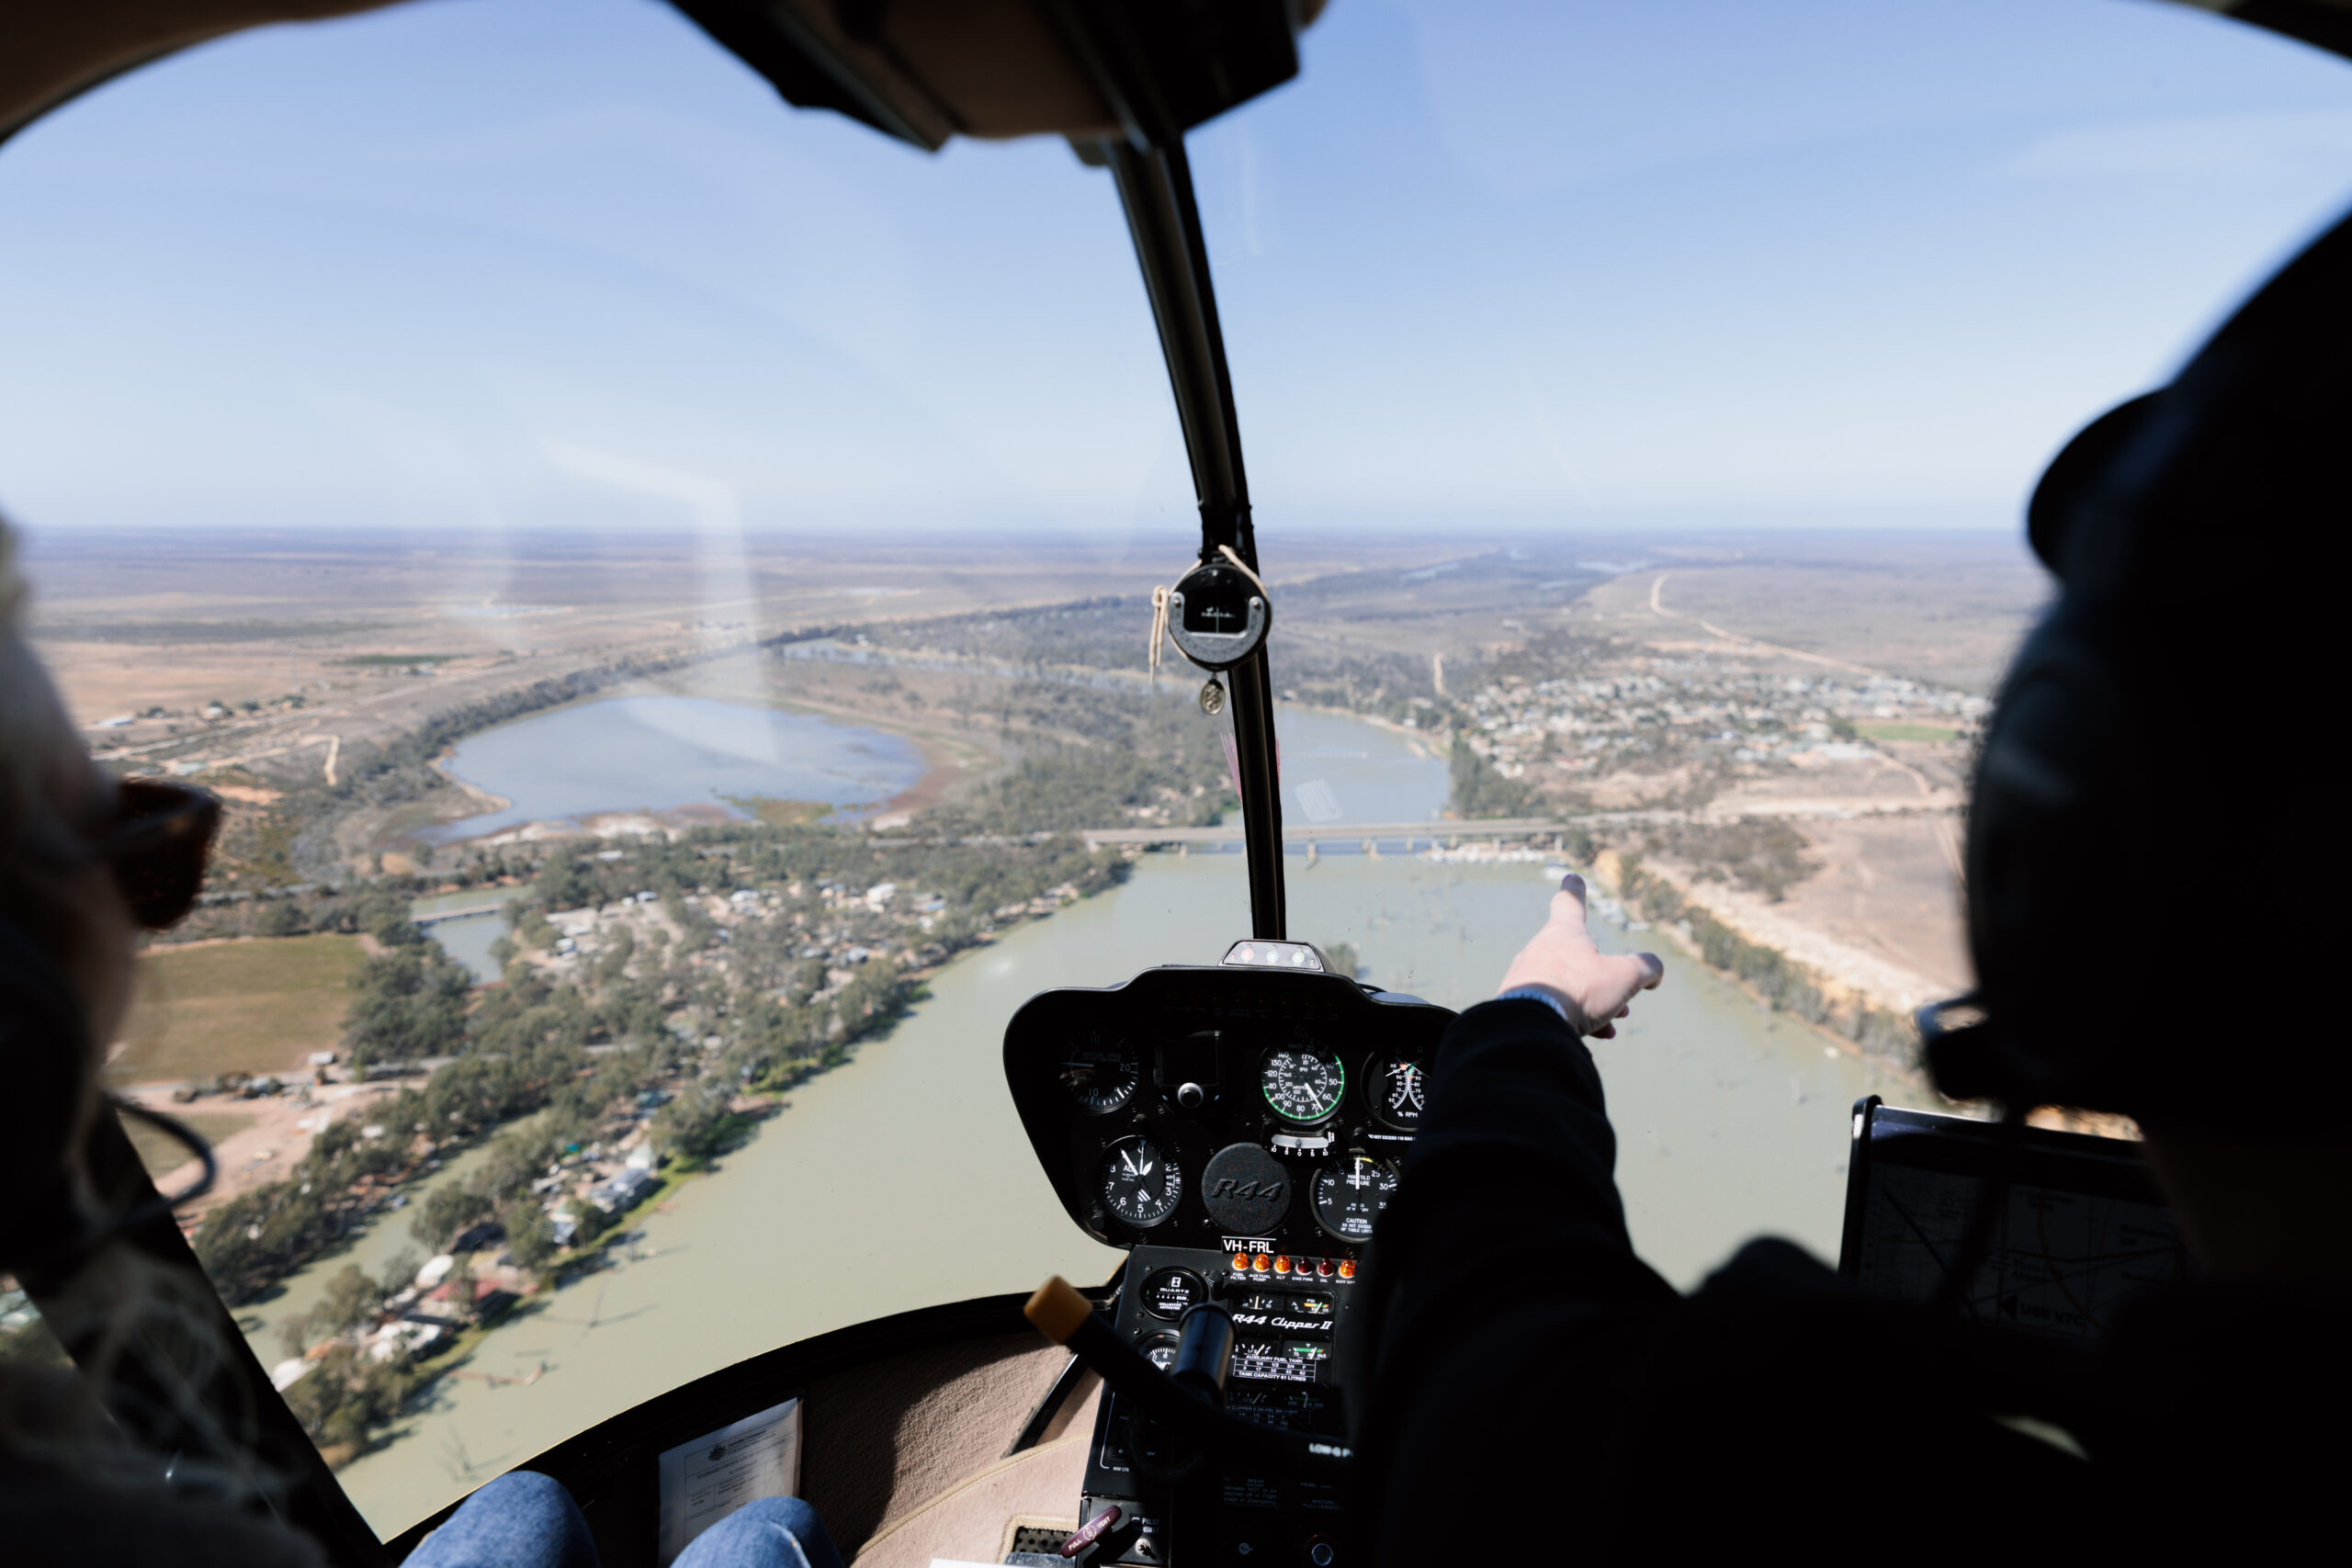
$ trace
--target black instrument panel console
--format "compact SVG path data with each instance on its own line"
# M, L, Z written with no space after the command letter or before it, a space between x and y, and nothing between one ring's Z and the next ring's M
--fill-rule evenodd
M1351 1263L1396 1187L1397 1167L1420 1118L1424 1066L1453 1012L1408 997L1372 991L1339 975L1255 971L1232 965L1149 969L1119 987L1051 990L1030 1000L1009 1023L1004 1046L1007 1080L1037 1156L1073 1223L1107 1245L1197 1247L1244 1256L1260 1273L1333 1272Z
M1031 999L1009 1023L1004 1046L1007 1080L1035 1152L1067 1213L1089 1235L1129 1252L1111 1313L1114 1330L1163 1367L1174 1357L1185 1312L1211 1301L1230 1313L1235 1335L1225 1405L1243 1419L1339 1441L1348 1429L1335 1354L1355 1291L1360 1251L1390 1197L1421 1113L1423 1072L1453 1012L1326 973L1245 966L1149 969L1120 987L1053 990ZM1080 1517L1111 1524L1085 1558L1090 1567L1182 1568L1178 1562L1334 1563L1341 1500L1338 1486L1218 1453L1191 1480L1155 1459L1154 1427L1107 1393L1097 1413ZM1170 1532L1180 1514L1187 1521L1181 1553Z

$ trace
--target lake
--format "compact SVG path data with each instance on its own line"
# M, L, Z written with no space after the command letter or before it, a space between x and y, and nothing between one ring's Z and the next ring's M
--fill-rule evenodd
M961 956L932 978L929 994L889 1035L862 1043L852 1062L794 1090L789 1107L710 1178L685 1185L664 1209L630 1217L639 1239L616 1269L581 1280L481 1343L470 1371L516 1376L548 1368L530 1388L445 1378L427 1410L342 1475L369 1521L387 1535L573 1432L698 1375L819 1332L919 1305L1032 1288L1046 1274L1103 1279L1119 1259L1069 1223L1033 1156L1002 1080L999 1044L1009 1015L1042 988L1117 983L1157 963L1213 963L1249 929L1246 871L1238 854L1145 856L1127 883ZM1635 1245L1669 1280L1688 1288L1749 1235L1771 1231L1834 1258L1840 1227L1849 1103L1867 1092L1911 1102L1917 1093L1644 934L1602 926L1601 945L1659 944L1669 970L1664 988L1641 998L1616 1040L1594 1043L1620 1141L1618 1172ZM1446 863L1424 858L1344 855L1289 863L1291 931L1306 941L1353 943L1372 982L1458 1008L1490 995L1511 954L1543 919L1554 884L1539 865ZM1396 732L1331 716L1291 714L1285 735L1285 794L1317 777L1355 820L1419 820L1443 797L1445 765ZM298 1276L288 1296L304 1300L319 1284Z
M438 825L418 835L436 843L475 838L533 822L574 822L604 813L705 807L729 818L742 816L728 797L821 802L852 818L912 788L927 769L921 749L902 737L804 714L697 697L639 694L597 700L514 720L459 741L445 766L452 775L508 803L503 809Z

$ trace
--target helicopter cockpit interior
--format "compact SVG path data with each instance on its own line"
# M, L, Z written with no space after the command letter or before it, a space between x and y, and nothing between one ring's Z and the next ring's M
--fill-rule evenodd
M1008 1095L1075 1263L1104 1266L1072 1288L1048 1261L995 1260L1046 1285L858 1320L691 1377L543 1449L448 1461L469 1490L493 1470L552 1475L582 1509L606 1565L666 1568L699 1525L784 1483L814 1505L859 1568L964 1564L1346 1564L1351 1559L1347 1328L1424 1107L1424 1071L1455 1011L1369 982L1290 915L1300 823L1286 826L1277 716L1282 595L1261 559L1238 407L1186 136L1299 76L1322 0L671 0L674 9L795 109L825 111L924 153L961 139L1060 138L1117 206L1149 306L1198 514L1197 547L1155 600L1153 672L1172 644L1217 728L1240 822L1242 876L1217 886L1233 939L1219 959L1080 976L1054 969L1004 1027L985 1074ZM130 1131L108 1115L90 1156L101 1186L144 1216L129 1236L153 1264L195 1283L236 1353L189 1393L131 1389L115 1419L157 1452L175 1452L212 1421L239 1431L271 1510L349 1568L397 1563L459 1505L459 1494L394 1530L363 1516L288 1399L304 1357L269 1368L156 1196ZM0 141L141 66L244 28L376 9L346 0L126 2L18 10L0 23ZM1873 1094L1818 1163L1840 1162L1847 1275L1892 1295L1917 1289L1873 1275L1917 1228L1901 1202L1977 1169L1973 1124L1883 1107ZM2136 1165L2125 1171L2107 1140L2034 1134L2041 1185L2131 1205L2151 1234L2169 1224ZM938 1239L918 1216L875 1225L862 1244L806 1258L796 1288L824 1293L892 1253L910 1270ZM2325 0L2251 0L2219 10L2332 52L2352 51L2352 11ZM580 927L549 927L549 952L588 942L605 903L673 910L666 895L618 887L620 848L581 873ZM721 508L686 480L562 452L571 466L692 507ZM887 907L896 891L881 870L865 891L790 869L827 908ZM31 1304L62 1324L75 1320L75 1280L27 1275ZM857 983L812 945L796 959L828 997ZM956 1162L912 1135L899 1157L954 1185ZM498 908L485 891L419 919L474 919ZM532 1374L475 1371L487 1400ZM842 1165L806 1190L842 1191L856 1179ZM726 1233L707 1230L694 1244L723 1254ZM427 654L400 675L439 679ZM100 1334L63 1346L95 1357ZM708 629L681 623L679 648Z

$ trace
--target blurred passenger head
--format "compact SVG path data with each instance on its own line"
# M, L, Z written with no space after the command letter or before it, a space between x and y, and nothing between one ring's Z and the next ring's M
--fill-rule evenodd
M106 866L92 851L92 836L111 819L115 786L91 761L47 673L23 635L27 588L17 563L17 534L0 519L0 1067L8 1087L0 1100L0 1165L10 1183L9 1218L0 1221L0 1250L14 1251L85 1204L88 1195L75 1190L79 1151L97 1110L97 1068L126 1012L131 993L136 929Z
M2056 579L2056 601L2022 647L1988 726L1967 826L1968 928L1987 1024L1929 1044L1928 1066L1946 1094L2126 1112L2151 1128L2258 1145L2344 1144L2333 1107L2352 1082L2336 1013L2343 785L2325 756L2340 654L2330 645L2343 612L2336 536L2352 504L2342 427L2352 396L2352 222L2316 242L2239 310L2169 385L2095 422L2052 464L2030 507L2030 541Z

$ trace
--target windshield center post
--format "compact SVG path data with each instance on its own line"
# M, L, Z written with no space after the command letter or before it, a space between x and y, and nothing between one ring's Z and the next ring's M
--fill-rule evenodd
M1191 464L1202 521L1201 561L1213 563L1226 547L1252 572L1260 571L1234 400L1199 213L1181 137L1170 137L1161 145L1140 148L1128 139L1108 139L1080 152L1091 162L1105 163L1114 175L1157 324ZM1287 935L1272 687L1263 644L1226 672L1250 891L1252 935L1279 941Z

